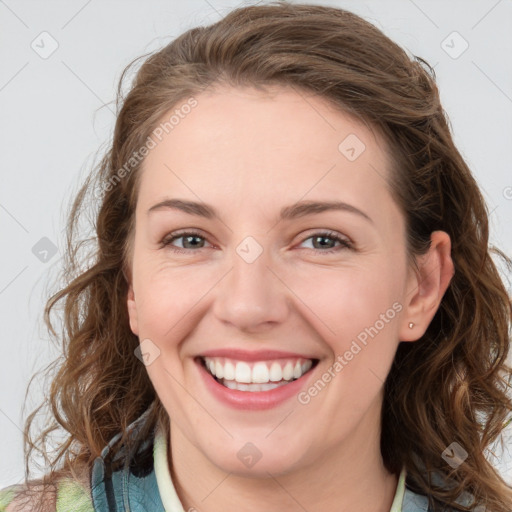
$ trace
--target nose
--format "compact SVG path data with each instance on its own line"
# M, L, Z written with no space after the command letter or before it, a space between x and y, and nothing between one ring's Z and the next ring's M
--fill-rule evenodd
M261 254L253 261L242 252L234 252L232 259L232 268L219 284L213 307L213 311L217 319L225 324L229 324L244 332L256 332L264 330L283 322L289 313L290 292L278 270L271 263L266 247Z

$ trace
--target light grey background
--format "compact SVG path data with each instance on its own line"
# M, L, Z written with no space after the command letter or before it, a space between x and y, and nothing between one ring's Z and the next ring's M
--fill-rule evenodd
M180 1L74 0L48 1L0 0L0 138L2 145L0 200L1 251L0 284L1 337L3 358L0 379L0 428L1 434L0 487L19 482L23 476L21 408L30 376L54 358L58 352L49 343L42 319L46 294L55 288L54 280L62 260L66 209L70 199L91 167L95 153L110 137L114 120L114 91L121 71L133 58L161 47L187 29L215 21L232 8L248 2L206 0ZM456 143L479 181L491 211L491 241L512 256L512 15L512 0L393 0L339 0L328 2L309 2L347 8L369 20L413 54L421 56L435 66L444 107L450 118ZM507 452L499 455L499 468L512 484L512 456ZM32 391L27 410L40 401L42 381ZM54 53L47 57L52 44L59 44ZM512 436L507 433L508 447L512 451ZM52 254L52 243L58 252Z

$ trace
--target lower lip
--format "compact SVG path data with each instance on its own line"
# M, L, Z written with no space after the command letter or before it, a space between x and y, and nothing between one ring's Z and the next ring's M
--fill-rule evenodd
M260 391L252 392L229 389L218 382L206 370L200 360L196 360L195 362L204 381L206 386L215 397L223 403L235 408L249 410L264 410L274 408L299 393L312 373L311 369L304 375L288 384L280 386L268 391Z

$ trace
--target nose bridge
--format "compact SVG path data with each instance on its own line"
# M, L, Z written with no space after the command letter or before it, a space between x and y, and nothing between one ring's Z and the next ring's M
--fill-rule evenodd
M231 260L231 270L222 282L221 289L216 298L215 311L219 320L226 321L244 329L264 323L282 321L286 313L286 288L276 276L270 247L268 243L270 238L262 235L261 237L246 236L235 248Z

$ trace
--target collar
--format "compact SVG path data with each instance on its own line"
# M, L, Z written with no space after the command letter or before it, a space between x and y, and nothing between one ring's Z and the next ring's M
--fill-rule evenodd
M149 414L149 409L127 427L128 439L134 443L126 443L121 446L113 458L109 455L113 446L121 437L121 432L115 435L94 461L91 473L91 494L95 512L144 512L148 510L155 512L165 512L161 501L153 464L153 453L154 435L144 440L136 442L138 438L137 433L144 424Z
M155 435L154 446L154 466L158 488L165 512L184 512L184 509L180 501L171 478L168 462L167 447L167 435L161 428L157 428Z

